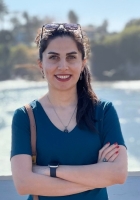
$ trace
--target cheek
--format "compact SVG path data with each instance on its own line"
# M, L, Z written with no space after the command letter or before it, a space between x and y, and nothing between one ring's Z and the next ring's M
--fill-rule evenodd
M54 75L54 69L51 67L47 67L45 70L47 76Z
M78 73L80 73L82 69L82 63L76 62L78 63L76 63L73 65L71 65L71 69Z
M48 62L43 62L43 68L46 73L48 73L48 74L53 72L54 68L55 68L53 64Z
M53 73L53 71L51 67L47 65L48 66L44 65L46 66L43 66L43 69L46 77L48 80L50 76L51 77Z

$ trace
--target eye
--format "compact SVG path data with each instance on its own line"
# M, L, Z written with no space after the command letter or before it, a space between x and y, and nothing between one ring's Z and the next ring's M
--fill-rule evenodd
M52 60L57 60L58 58L58 56L54 55L53 55L48 58Z
M72 55L70 55L66 58L71 59L76 59L76 56Z

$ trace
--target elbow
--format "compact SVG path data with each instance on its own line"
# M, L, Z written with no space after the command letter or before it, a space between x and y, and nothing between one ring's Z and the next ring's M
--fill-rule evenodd
M27 195L26 189L25 186L22 185L18 185L16 188L17 191L19 195Z
M119 169L117 174L116 172L116 184L124 184L127 178L127 176L128 174L126 169L120 169Z
M19 182L20 183L16 183L15 186L16 190L19 195L25 195L29 194L27 190L27 185Z
M29 188L29 183L27 179L23 179L19 178L19 179L14 181L15 186L16 190L19 195L25 195L29 194L29 190L28 192Z
M119 184L124 184L127 178L127 173L123 173L123 175L122 173L119 180Z

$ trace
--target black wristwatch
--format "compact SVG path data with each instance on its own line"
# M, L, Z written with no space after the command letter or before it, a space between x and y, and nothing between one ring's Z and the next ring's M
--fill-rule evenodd
M56 177L56 169L58 168L59 164L60 163L54 162L53 162L48 165L50 169L50 176L52 177Z

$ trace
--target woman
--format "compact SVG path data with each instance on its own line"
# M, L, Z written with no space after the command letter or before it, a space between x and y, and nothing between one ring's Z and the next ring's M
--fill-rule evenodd
M125 182L127 175L127 159L126 150L117 114L111 102L103 101L99 100L91 87L91 76L88 69L87 62L89 54L89 44L87 38L81 29L80 25L74 24L60 24L55 23L44 25L36 38L36 42L39 47L39 59L38 63L43 77L48 81L48 92L42 97L31 102L31 104L35 118L37 130L37 164L32 167L30 130L29 119L26 111L24 107L18 108L14 114L12 124L12 140L11 163L13 178L18 193L24 195L24 194L39 195L39 200L51 199L58 198L56 199L89 200L108 200L106 187L115 184L121 184ZM32 199L31 195L28 198Z

